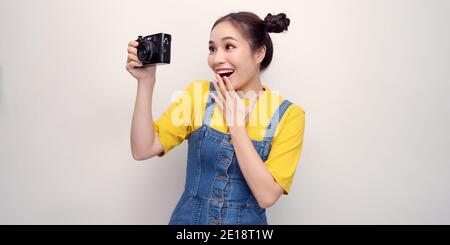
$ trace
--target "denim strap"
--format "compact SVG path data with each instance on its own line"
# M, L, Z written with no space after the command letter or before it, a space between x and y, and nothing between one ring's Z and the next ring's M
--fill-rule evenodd
M284 100L273 115L268 126L266 130L266 134L265 135L264 140L268 142L272 142L272 139L276 131L278 125L281 120L281 119L288 108L292 103L290 101L286 100Z
M211 93L215 93L215 88L212 82L210 82L210 90L207 103L205 109L204 117L203 120L203 124L207 125L209 126L214 108L215 102L213 97L212 99Z

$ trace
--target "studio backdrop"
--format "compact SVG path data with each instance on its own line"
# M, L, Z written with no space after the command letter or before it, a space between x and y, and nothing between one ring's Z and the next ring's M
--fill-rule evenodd
M184 89L191 82L197 80L212 80L213 74L207 64L208 44L211 27L216 19L231 12L250 11L262 18L268 13L286 13L291 21L288 32L272 35L274 53L272 64L261 76L262 83L304 109L306 119L302 154L289 195L285 195L267 212L269 224L450 224L450 161L448 155L450 132L449 66L450 62L450 2L442 0L325 0L257 1L103 0L18 0L14 1L0 0L0 224L166 224L184 186L188 142L182 143L162 158L134 161L130 147L130 126L138 82L125 70L128 42L142 35L164 32L172 34L171 64L158 67L153 100L153 117L158 118L172 102L174 92Z

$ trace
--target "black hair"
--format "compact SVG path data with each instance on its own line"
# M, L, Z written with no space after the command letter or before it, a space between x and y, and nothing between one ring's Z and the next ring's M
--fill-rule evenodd
M225 21L228 21L240 29L243 35L248 38L252 51L255 52L261 47L266 46L266 54L260 65L260 71L265 70L270 65L273 55L273 45L269 33L280 33L286 30L287 32L290 21L286 16L286 14L282 13L276 15L268 14L263 20L253 13L249 12L238 12L236 13L231 13L218 19L214 24L211 30L218 24Z

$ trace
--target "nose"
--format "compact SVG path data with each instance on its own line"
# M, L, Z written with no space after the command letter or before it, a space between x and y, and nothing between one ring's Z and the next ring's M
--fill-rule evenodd
M218 49L215 53L214 55L213 53L213 62L215 66L219 66L218 65L226 63L226 59L225 54L220 50L222 49Z

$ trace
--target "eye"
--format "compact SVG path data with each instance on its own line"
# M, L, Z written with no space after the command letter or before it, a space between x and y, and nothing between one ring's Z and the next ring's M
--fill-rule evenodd
M209 49L210 52L214 52L214 47L210 46Z
M230 47L235 48L233 45L226 45L226 48Z

